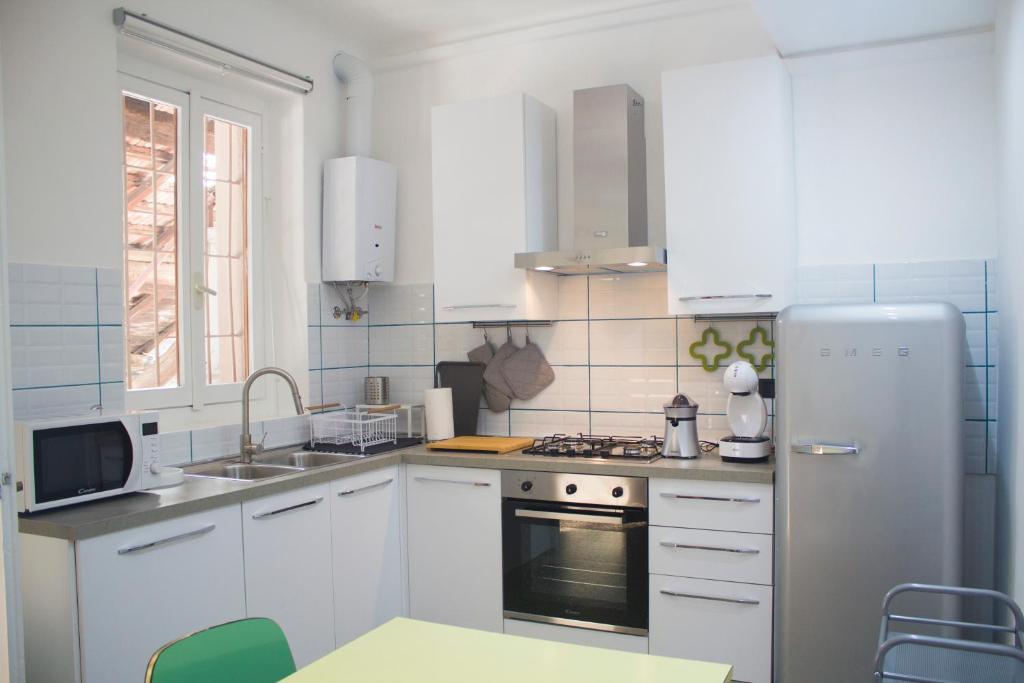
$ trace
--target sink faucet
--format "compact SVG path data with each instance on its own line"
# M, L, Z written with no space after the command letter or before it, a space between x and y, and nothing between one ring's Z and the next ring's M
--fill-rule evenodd
M249 410L249 396L251 387L256 379L266 374L275 374L286 380L290 387L297 414L303 416L304 410L300 393L296 381L287 371L277 367L264 367L253 372L247 379L242 388L242 419L240 441L240 463L251 463L253 455L262 452L263 448L262 442L255 445L252 440Z

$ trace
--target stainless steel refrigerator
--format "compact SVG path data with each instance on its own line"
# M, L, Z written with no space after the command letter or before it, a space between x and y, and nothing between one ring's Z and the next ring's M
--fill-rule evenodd
M882 600L886 590L902 582L960 584L962 531L964 320L955 306L938 303L789 306L777 320L776 516L775 683L863 683L872 679L872 659L877 646ZM956 617L956 605L946 602L934 616Z

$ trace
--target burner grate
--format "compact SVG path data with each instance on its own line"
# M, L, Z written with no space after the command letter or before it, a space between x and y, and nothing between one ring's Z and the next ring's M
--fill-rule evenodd
M655 436L647 437L629 437L594 435L586 435L581 433L575 435L557 434L536 439L532 447L523 450L524 454L554 457L578 457L598 459L632 460L639 462L652 462L661 457L663 439Z

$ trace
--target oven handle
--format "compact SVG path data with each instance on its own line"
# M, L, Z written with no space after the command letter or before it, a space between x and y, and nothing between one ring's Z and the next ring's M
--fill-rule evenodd
M624 520L620 517L610 517L602 515L536 510L517 508L514 513L516 517L563 521L583 522L622 526Z

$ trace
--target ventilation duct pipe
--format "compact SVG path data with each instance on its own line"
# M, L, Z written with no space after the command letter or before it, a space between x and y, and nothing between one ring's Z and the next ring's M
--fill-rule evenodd
M338 52L334 58L333 65L335 74L340 81L347 86L346 101L347 105L346 120L346 154L352 156L370 157L372 126L373 77L368 66L356 57L344 52Z

